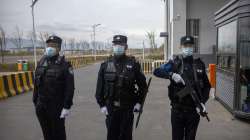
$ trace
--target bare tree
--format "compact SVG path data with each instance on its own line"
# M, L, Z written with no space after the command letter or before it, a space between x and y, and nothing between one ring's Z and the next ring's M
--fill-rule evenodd
M70 39L69 40L69 46L71 51L71 55L72 55L75 48L75 40L76 39L72 38Z
M67 40L65 39L63 39L63 42L61 47L63 47L61 49L63 53L64 55L65 53L65 52L67 49Z
M75 44L75 48L77 52L78 55L80 52L80 50L81 42L76 42Z
M19 48L19 51L21 51L23 44L23 31L20 30L18 26L16 26L15 31L13 37L12 39L11 37L11 42L15 45L18 50Z
M6 47L6 35L4 30L0 25L0 45L1 53L2 63L4 63L4 54Z
M42 47L46 47L46 40L48 39L49 35L49 33L47 32L40 32L39 35L39 39L42 43Z
M86 41L82 41L81 44L82 44L82 48L83 50L87 50L90 49L90 43Z
M33 32L31 30L29 33L28 31L27 38L27 40L28 38L31 43L33 39Z
M146 35L147 39L148 37L149 43L151 50L153 50L157 48L157 46L155 42L155 36L156 38L155 33L154 31L149 31L151 32L147 32Z
M88 42L84 40L80 41L80 47L84 55L84 51L85 52L90 49L90 45L89 42Z

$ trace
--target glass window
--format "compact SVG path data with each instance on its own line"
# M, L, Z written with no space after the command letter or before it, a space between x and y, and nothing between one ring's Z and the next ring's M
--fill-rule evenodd
M249 113L250 113L250 60L249 62L250 58L250 19L249 17L247 18L243 18L239 20L239 28L240 44L240 74L240 96L241 98L240 103L242 111Z
M217 63L219 68L229 71L235 71L236 61L236 55L237 37L237 21L234 21L219 28L218 31L218 50Z

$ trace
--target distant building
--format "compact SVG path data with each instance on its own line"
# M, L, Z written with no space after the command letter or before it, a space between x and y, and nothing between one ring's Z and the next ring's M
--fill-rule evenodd
M11 41L12 40L8 38L6 42L6 48L5 50L10 52L12 53L16 53L22 51L20 52L25 52L32 53L34 49L33 46L33 44L31 40L23 39L22 47L21 48L17 48L15 44ZM38 41L37 42L36 44L37 52L43 52L44 50L44 46L43 48L42 42Z
M32 47L24 47L20 49L18 48L11 48L7 49L11 52L10 53L24 52L33 53L34 52L34 48ZM44 52L44 47L36 47L36 51L41 53Z

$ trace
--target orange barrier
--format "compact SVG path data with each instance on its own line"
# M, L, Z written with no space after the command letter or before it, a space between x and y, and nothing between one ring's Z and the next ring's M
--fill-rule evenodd
M216 65L214 64L209 64L209 77L210 83L212 88L215 88L216 84Z

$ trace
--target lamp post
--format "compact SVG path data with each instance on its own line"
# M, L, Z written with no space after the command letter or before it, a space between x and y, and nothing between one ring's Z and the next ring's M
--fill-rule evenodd
M145 58L145 46L144 39L142 44L143 46L143 61Z
M33 28L33 36L32 40L34 53L34 57L35 69L37 66L37 61L36 48L36 44L35 46L36 40L36 34L35 27L35 23L34 19L35 21L34 16L34 7L38 0L32 0L32 6L31 4L32 12L31 10L32 14Z
M92 26L93 30L93 38L94 50L94 54L95 58L94 58L96 62L96 45L95 41L96 31L96 27L100 26L102 24L95 24Z

